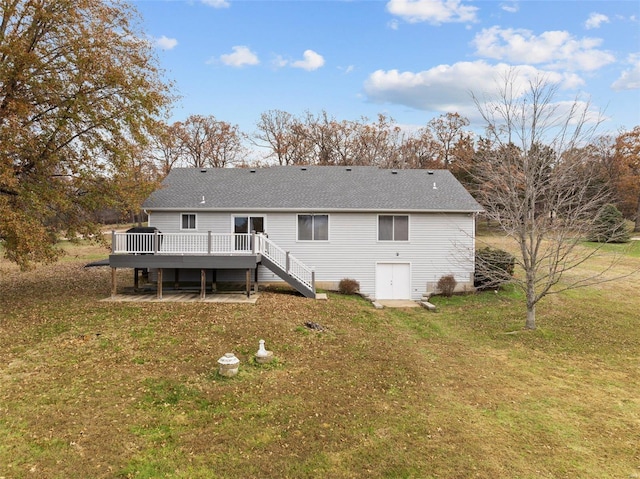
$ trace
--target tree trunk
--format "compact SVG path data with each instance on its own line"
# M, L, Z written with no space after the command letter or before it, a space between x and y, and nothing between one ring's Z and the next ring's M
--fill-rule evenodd
M529 270L526 271L526 294L527 314L525 326L525 330L536 330L535 317L536 298L535 279L535 274L533 268L529 266ZM535 264L535 260L530 258L531 260L531 264Z
M639 194L638 201L638 205L636 213L635 222L634 232L640 232L640 196Z
M533 306L527 306L527 316L526 320L525 329L530 330L534 330L536 329L535 318L535 305L531 305Z

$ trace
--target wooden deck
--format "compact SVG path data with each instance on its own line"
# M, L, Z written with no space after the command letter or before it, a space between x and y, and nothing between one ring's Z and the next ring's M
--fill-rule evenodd
M248 298L245 292L237 292L207 293L204 299L201 298L199 292L183 291L176 291L174 292L165 290L161 299L158 299L155 291L143 292L125 292L117 294L101 300L107 302L156 302L160 303L173 302L191 302L214 303L236 303L255 304L261 293L253 293Z
M201 287L204 288L207 271L228 269L245 270L247 274L247 293L251 288L251 277L255 275L258 265L265 266L305 296L311 298L315 298L315 272L293 255L278 246L265 235L253 233L249 234L177 233L161 233L156 230L152 233L112 232L112 253L109 257L109 264L112 269L112 296L116 295L117 290L116 269L121 268L128 268L136 270L157 270L160 283L164 269L183 270L201 270ZM157 298L162 300L163 294L161 287Z

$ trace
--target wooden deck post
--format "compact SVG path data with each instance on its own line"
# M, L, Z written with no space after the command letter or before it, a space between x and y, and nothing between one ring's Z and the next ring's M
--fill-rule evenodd
M248 269L246 271L246 288L247 296L249 299L251 292L251 271L252 270Z
M163 269L159 267L158 271L157 286L157 299L160 300L162 299L163 290Z
M290 253L288 250L286 253L286 270L285 270L287 274L289 274L290 268Z
M174 273L174 287L177 291L179 288L179 278L180 270L179 268L175 268Z
M200 295L200 299L203 300L205 299L206 291L206 271L205 269L201 269L201 276Z
M137 292L139 288L139 270L138 268L134 268L134 291Z
M117 278L116 274L117 268L113 267L111 269L111 295L112 297L116 296L117 292Z
M258 282L259 276L258 269L258 265L256 265L256 267L254 270L254 293L257 293L259 289L259 280Z
M212 282L211 289L212 287L212 292L216 292L217 290L217 278L216 280L217 275L216 271L218 270L214 269L212 271Z

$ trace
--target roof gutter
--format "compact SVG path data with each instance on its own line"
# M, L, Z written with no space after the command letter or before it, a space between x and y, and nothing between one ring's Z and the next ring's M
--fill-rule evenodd
M200 212L219 212L242 213L255 213L259 212L266 213L272 212L283 213L306 213L310 212L343 213L396 213L400 212L405 213L479 213L485 210L481 208L467 209L408 209L396 208L392 209L386 208L369 208L365 209L349 208L284 208L215 208L184 207L182 208L147 208L143 211L156 212L183 212L187 211Z

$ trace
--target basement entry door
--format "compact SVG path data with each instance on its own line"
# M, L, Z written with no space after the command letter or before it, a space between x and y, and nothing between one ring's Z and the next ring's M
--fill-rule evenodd
M411 299L410 263L376 263L376 299Z

